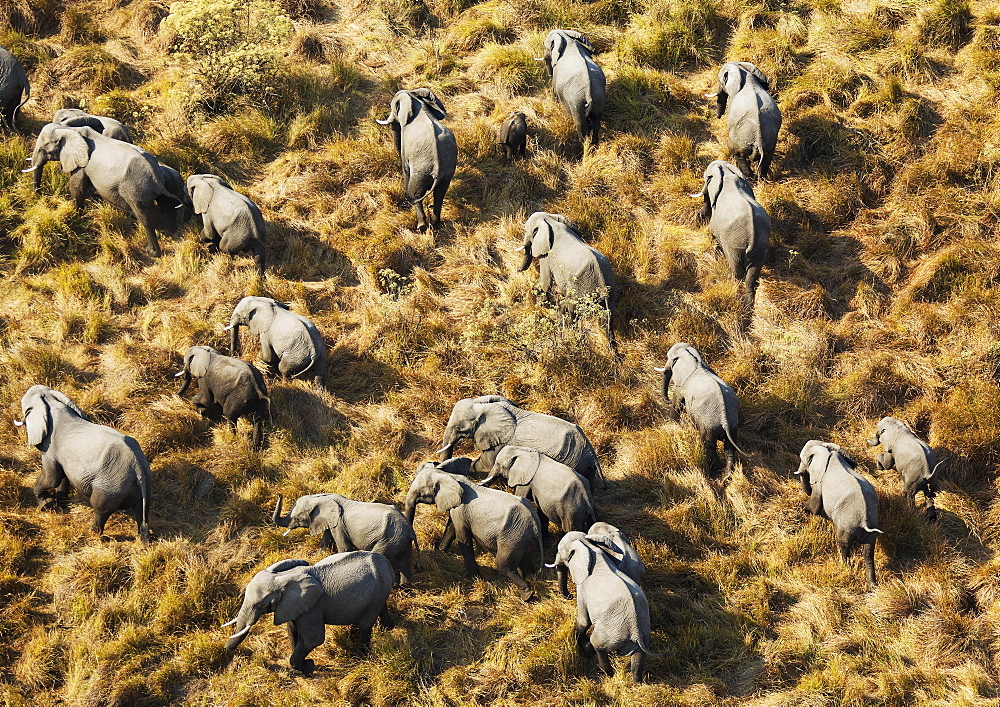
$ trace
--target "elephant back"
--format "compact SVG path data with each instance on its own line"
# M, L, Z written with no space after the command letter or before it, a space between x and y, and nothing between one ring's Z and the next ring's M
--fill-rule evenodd
M555 417L538 413L530 413L528 417L519 419L513 436L507 445L528 447L534 449L571 468L576 468L591 449L589 442L582 431L577 425Z
M312 566L311 571L322 585L327 596L324 611L325 623L341 625L355 622L360 618L370 614L373 606L377 606L379 612L384 604L394 582L394 572L388 559L383 554L366 551L354 551L330 555Z

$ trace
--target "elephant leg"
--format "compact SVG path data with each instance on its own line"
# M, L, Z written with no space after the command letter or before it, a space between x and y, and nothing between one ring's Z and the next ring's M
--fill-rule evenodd
M423 202L421 201L414 201L413 205L416 217L416 230L419 232L425 232L428 227Z
M203 227L201 237L202 242L207 246L209 253L214 254L218 252L218 247L221 239L219 234L215 230L210 217L208 213L203 215Z
M704 464L706 475L711 478L715 478L718 474L721 463L719 459L717 443L715 436L711 432L702 434L702 438L705 460Z
M754 176L751 166L744 152L739 152L734 156L737 166L743 174L748 180L752 180Z
M253 432L252 443L253 449L260 451L264 448L265 441L264 428L264 420L260 415L255 414L251 417L253 424Z
M876 541L874 537L864 545L863 552L864 561L866 568L868 580L871 587L877 586L877 580L875 572L874 558L875 544Z
M441 212L445 196L450 184L450 179L448 180L442 180L435 184L433 191L433 224L436 228L442 224L441 216Z
M333 547L335 548L335 541L332 533L328 527L323 532L321 536L320 547L326 549ZM335 553L340 551L335 549Z
M928 522L936 522L937 518L937 512L935 504L935 490L933 480L926 482L924 489L925 496L927 500L925 508L925 516Z
M458 541L458 546L463 558L468 578L473 579L481 578L480 569L477 562L471 538L469 542Z
M550 538L549 525L550 519L544 514L540 508L536 508L538 517L539 519L543 543L548 544Z
M735 446L730 442L728 438L723 438L723 446L726 460L724 472L724 478L730 478L737 461Z
M602 650L596 650L596 654L598 665L603 672L610 677L613 677L614 673L614 669L607 652Z
M883 470L889 470L894 468L894 458L891 452L882 452L876 456L876 464L878 469Z
M398 586L406 586L410 585L412 553L411 545L408 541L407 547L396 556L395 561Z
M158 242L155 221L153 217L153 204L141 205L133 210L145 233L148 241L147 250L153 257L160 257L162 253Z
M820 490L817 485L813 490L807 502L805 503L804 508L805 512L814 515L825 517L825 514L822 505L822 495Z
M745 285L747 302L750 307L754 305L757 286L762 267L762 264L754 264L747 267L747 269L744 281Z
M837 532L836 540L842 561L846 563L849 561L850 554L853 547L853 544L850 532Z
M529 583L517 573L516 569L524 553L518 553L516 548L512 548L502 545L498 546L496 558L496 566L499 572L515 584L520 591L520 596L523 601L528 601L536 596Z
M443 534L438 545L438 550L442 552L448 552L456 538L456 534L453 522L449 516Z
M563 597L567 599L572 598L568 588L568 571L561 567L557 567L557 574L559 591Z
M108 520L113 513L115 509L110 509L103 505L104 500L103 495L99 497L96 492L91 498L91 504L94 509L94 515L91 529L99 536L103 536L105 526Z
M69 190L74 201L75 207L79 212L85 208L85 202L90 193L92 188L92 184L89 178L81 168L71 175L69 181Z
M647 658L646 653L639 651L631 655L630 662L630 666L633 680L637 685L644 681Z
M773 157L773 151L765 150L762 157L759 167L759 172L758 177L761 181L767 179L770 167Z
M58 507L59 497L59 488L65 488L68 492L68 480L60 464L50 456L44 455L42 459L42 470L34 482L33 489L40 510L54 510Z
M293 649L289 661L292 668L307 674L311 673L315 666L314 661L306 657L313 649L321 645L325 639L325 626L323 620L322 612L314 610L300 616L292 622L295 628L289 628L289 638L294 638Z
M592 116L591 123L591 131L590 135L591 147L598 147L600 140L600 119Z

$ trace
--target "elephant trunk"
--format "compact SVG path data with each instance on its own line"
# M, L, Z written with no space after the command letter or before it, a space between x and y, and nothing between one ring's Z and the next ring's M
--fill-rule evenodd
M866 442L871 446L877 446L881 443L880 442L877 436L876 437L868 439L866 439Z
M238 315L234 312L231 318L229 326L227 328L230 333L230 353L234 355L239 355L239 328L241 324Z
M407 495L405 500L403 513L412 528L412 526L415 514L415 508L417 501L417 493L411 489Z
M520 272L525 270L531 265L533 258L531 248L531 244L529 240L524 246L524 257L522 262L518 270Z
M190 385L192 377L190 371L186 364L183 373L183 379L182 384L177 394L180 396L184 395L188 389Z
M273 514L272 521L275 526L282 527L290 527L291 517L290 513L284 516L281 515L283 500L283 496L279 494Z
M662 389L662 394L665 400L669 400L669 386L672 376L672 366L668 363L663 370Z
M796 473L799 477L802 484L803 491L810 496L812 495L812 487L809 478L808 471L800 465L799 469Z
M450 424L445 431L443 439L443 447L439 452L442 456L441 461L446 461L452 458L455 446L461 437L457 430Z
M226 650L233 650L240 645L259 618L261 614L252 607L248 608L241 608L235 621L235 632L226 640L225 647Z
M31 160L31 167L28 171L32 171L32 181L33 189L36 193L40 193L41 187L41 182L47 158L42 152L36 149L33 154Z

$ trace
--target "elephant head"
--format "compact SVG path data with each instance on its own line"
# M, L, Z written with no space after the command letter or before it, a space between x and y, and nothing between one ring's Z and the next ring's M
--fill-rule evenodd
M865 441L871 446L877 446L883 444L887 450L892 448L895 444L901 432L910 430L904 423L893 417L884 417L878 423L875 436Z
M286 516L281 515L283 500L283 496L279 494L272 519L275 526L288 528L285 535L297 528L308 528L311 535L317 535L334 528L338 525L343 516L343 509L337 498L337 494L315 494L300 497Z
M22 172L33 172L33 187L36 192L40 190L42 170L46 162L58 159L64 172L71 173L87 165L90 158L91 147L86 137L95 132L88 128L72 128L50 122L42 128L37 138L31 159L31 166Z
M587 55L593 55L594 47L582 33L572 30L552 30L545 39L545 51L543 57L548 74L552 76L554 64L562 57L571 40L576 42Z
M613 559L616 564L624 558L624 553L608 538L602 535L586 534L580 531L568 531L558 543L555 561L551 564L545 564L547 568L556 569L559 580L560 589L566 594L566 572L573 576L575 582L579 583L593 571L596 560L596 552L601 551Z
M249 296L243 298L234 309L228 326L223 329L230 332L230 348L232 353L236 354L239 350L239 326L247 326L252 335L258 335L262 331L268 330L271 326L277 313L281 310L289 310L289 306L276 301L270 298Z
M542 461L542 454L536 450L524 447L512 446L506 446L500 451L495 460L494 466L489 475L482 483L484 485L490 482L498 476L503 477L508 485L513 487L530 485Z
M219 351L207 346L200 345L190 347L184 354L183 370L177 373L175 377L184 377L181 387L178 391L178 395L184 395L190 385L192 377L201 378L207 374L213 357L219 355Z
M543 258L548 254L554 243L554 235L553 223L560 223L574 230L574 226L565 216L544 212L534 212L526 221L524 227L524 236L522 244L517 250L524 250L524 257L522 263L518 270L523 272L530 266L533 258Z
M769 81L766 75L752 63L746 62L728 62L721 67L718 78L718 88L716 94L709 94L705 97L717 97L717 117L721 118L725 112L728 98L735 95L744 87L747 80L755 81L765 90L769 89Z
M88 127L103 133L104 129L104 124L96 117L78 108L63 108L55 112L52 122L58 124L69 127Z
M388 125L393 124L394 130L410 123L422 109L426 109L434 118L443 119L447 114L441 101L430 89L423 88L408 90L401 90L395 94L390 104L390 112L386 119L375 121L382 125Z
M855 460L839 445L818 440L809 440L804 446L800 453L800 465L794 473L799 476L806 494L811 495L813 486L822 483L831 461L838 454L846 464L853 469L856 465Z
M734 165L726 161L716 160L709 164L704 173L702 190L689 196L693 198L704 198L704 204L699 214L699 219L706 221L710 219L727 178L734 178L740 181L740 186L744 187L753 196L752 190L741 171Z
M682 342L674 345L668 351L666 365L662 368L654 368L655 371L663 374L662 390L664 397L669 399L669 386L672 379L677 381L677 385L682 385L695 370L706 366L700 353L694 346ZM672 377L676 375L676 379Z
M236 625L236 631L225 643L226 650L235 649L242 641L251 628L264 614L273 612L275 626L292 621L313 608L322 596L324 591L322 585L309 571L309 563L303 560L282 560L257 573L246 587L243 601L236 618L222 626Z
M197 174L189 176L186 182L187 192L190 196L195 213L200 214L206 213L216 191L220 189L233 189L228 183L219 177L208 174Z
M440 512L446 513L461 504L464 491L463 485L454 475L441 471L439 466L433 462L425 462L418 468L407 494L404 506L404 514L408 521L412 524L415 513L415 507L417 503L434 504Z
M53 410L59 406L67 409L84 420L88 420L86 414L71 400L61 392L42 385L35 385L28 389L21 399L22 420L13 422L17 426L27 426L28 444L45 451L52 428Z
M516 419L514 413L509 409L510 401L500 396L483 396L478 398L467 398L457 402L447 424L443 439L443 448L437 453L444 454L446 459L450 458L456 443L465 438L473 438L476 449L483 451L505 444L512 438L516 429Z

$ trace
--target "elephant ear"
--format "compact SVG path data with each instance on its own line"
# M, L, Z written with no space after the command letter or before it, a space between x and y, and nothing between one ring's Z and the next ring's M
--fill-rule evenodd
M516 419L513 413L502 405L488 404L479 407L474 433L474 442L477 449L482 450L487 450L504 445L513 437L516 429Z
M330 531L337 526L342 518L343 514L343 508L337 501L328 498L315 505L310 514L311 520L309 527L309 531L311 535L318 535L329 529Z
M25 412L25 423L27 430L28 443L32 446L40 446L51 430L51 416L48 404L43 395L36 395L32 404Z
M410 93L416 96L436 119L442 119L446 117L447 113L440 99L428 88L418 88L410 91Z
M531 242L531 252L534 257L544 257L550 250L554 241L554 231L547 215L546 217L540 219L532 237Z
M583 34L574 30L562 30L564 35L575 40L590 53L592 54L595 50L588 38Z
M195 213L200 214L206 213L212 200L214 193L214 188L212 184L209 180L202 178L195 180L190 189L191 196L194 207Z
M211 358L211 353L204 347L193 347L189 352L188 369L192 376L199 378L204 377L208 371Z
M409 124L417 114L422 103L409 92L402 92L393 99L392 112L393 115L400 126Z
M436 485L435 498L435 505L440 512L446 513L462 504L463 491L462 484L452 477L444 473L437 473L435 481Z
M265 571L273 573L283 572L296 567L309 566L309 562L304 560L296 559L285 559L271 565Z
M280 590L274 605L274 624L278 625L292 621L312 609L323 594L323 586L307 570L295 568L277 579Z
M78 169L85 167L90 161L90 149L87 141L80 133L73 129L66 128L57 131L62 144L59 153L59 157L62 169L67 173L71 173Z
M760 69L750 62L735 62L753 77L764 90L768 90L770 82L768 78Z
M531 484L542 460L541 453L535 450L522 449L518 451L513 455L508 476L508 485L512 487L521 486L526 486Z
M716 208L717 201L723 188L725 179L725 168L720 164L713 169L710 169L710 173L706 174L705 187L706 198L710 202L712 210Z
M564 32L558 31L553 39L550 51L553 54L556 61L562 56L565 51L568 42Z
M53 389L46 393L46 395L61 403L67 407L84 420L90 421L88 417L79 406L78 406L67 396L61 392Z

